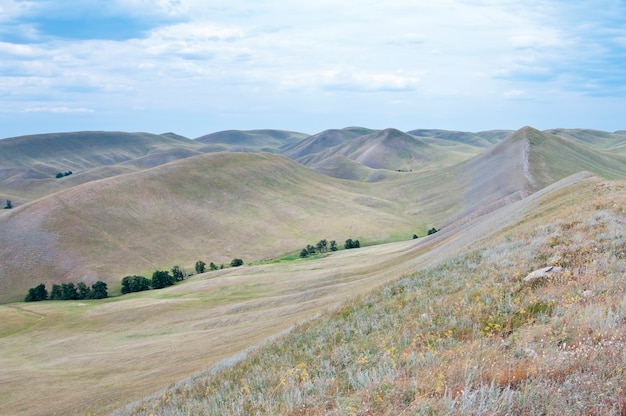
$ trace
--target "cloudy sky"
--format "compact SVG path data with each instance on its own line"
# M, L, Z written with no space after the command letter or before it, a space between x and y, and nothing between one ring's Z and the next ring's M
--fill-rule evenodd
M85 130L118 130L160 133L172 131L193 138L218 130L272 128L314 133L327 129L358 125L371 128L395 127L400 129L433 128L470 131L502 128L515 129L528 125L543 129L559 127L583 127L612 131L626 128L626 0L359 0L0 0L0 137L49 132Z

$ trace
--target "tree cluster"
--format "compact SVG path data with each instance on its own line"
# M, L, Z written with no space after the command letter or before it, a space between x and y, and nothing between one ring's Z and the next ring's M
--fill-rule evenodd
M360 248L360 244L359 240L355 240L349 239L347 241L346 239L344 246L346 249L359 248Z
M174 266L171 271L158 270L154 271L151 280L143 276L135 275L126 276L122 280L121 294L124 294L143 291L151 289L159 289L174 285L176 282L184 280L187 276L187 273L179 266Z
M53 284L49 295L44 283L30 289L24 300L25 302L40 301L48 299L53 300L73 300L96 299L108 298L108 291L107 284L99 280L90 287L83 282L73 283Z
M66 176L72 175L73 173L72 171L69 171L65 172L61 172L57 173L55 177L58 179L62 178Z
M434 227L428 230L428 235L434 234L435 233L439 231L439 230Z
M317 253L324 253L330 251L337 251L337 245L335 240L332 240L329 242L325 239L318 241L315 246L311 245L307 245L306 247L301 250L300 255L301 258L305 258Z

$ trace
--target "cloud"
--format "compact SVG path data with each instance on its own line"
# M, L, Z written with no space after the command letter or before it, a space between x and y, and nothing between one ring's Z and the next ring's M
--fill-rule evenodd
M93 113L96 111L91 109L85 108L79 108L57 107L31 107L23 110L28 113Z

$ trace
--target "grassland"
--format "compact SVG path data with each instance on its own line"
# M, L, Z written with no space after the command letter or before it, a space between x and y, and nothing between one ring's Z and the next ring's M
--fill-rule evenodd
M327 315L298 326L294 331L252 352L241 362L191 377L118 413L123 415L280 414L302 415L525 414L575 414L618 415L626 413L625 371L626 311L626 241L623 232L626 221L626 191L624 183L607 183L591 178L558 187L517 208L515 218L506 221L505 226L489 232L480 224L483 234L468 251L411 272L377 290L362 294ZM548 264L565 267L564 274L530 285L522 282L525 275ZM476 235L479 229L465 230Z
M162 414L341 414L624 414L625 325L624 297L626 198L625 183L601 180L581 168L612 178L626 178L621 153L605 151L616 146L614 135L592 148L579 142L577 131L561 137L525 128L470 160L443 169L387 174L377 183L346 181L326 177L278 155L226 153L189 157L150 169L138 168L147 159L125 172L123 164L93 169L123 169L114 176L88 182L0 214L0 235L12 244L0 244L0 301L14 300L35 284L106 278L114 292L121 276L181 265L190 268L197 259L226 263L235 257L245 258L246 266L198 275L175 287L98 301L15 303L0 305L0 415L86 414ZM367 246L304 260L288 256L274 260L323 238L341 240L358 237ZM525 274L551 264L567 269L561 276L533 285L523 284ZM443 229L432 236L409 240L432 226ZM169 157L169 150L148 157Z

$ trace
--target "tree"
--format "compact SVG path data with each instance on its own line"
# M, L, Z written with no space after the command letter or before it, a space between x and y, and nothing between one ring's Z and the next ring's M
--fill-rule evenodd
M337 244L335 240L331 240L330 243L330 251L337 251L338 249Z
M429 230L428 231L428 235L434 234L435 233L439 231L439 230L434 227Z
M307 245L306 249L309 255L315 254L316 252L316 251L315 247L311 245Z
M318 252L322 253L323 252L327 252L328 250L328 244L327 240L323 239L324 240L320 240L316 245L316 248Z
M205 269L206 263L201 260L198 260L195 265L195 269L196 273L200 274L205 272Z
M93 299L99 299L108 298L107 285L106 283L101 281L98 281L92 285L90 294L90 298Z
M55 177L58 179L63 178L64 176L64 174L60 172L58 173L57 173Z
M75 300L79 299L79 295L77 289L77 288L74 284L74 283L69 282L71 283L64 283L61 285L62 299L63 300Z
M135 292L138 292L150 289L150 280L142 276L133 275L131 276L127 276L122 279L122 286L121 293L124 294Z
M53 284L51 289L50 298L52 300L61 300L63 299L63 295L61 285L55 284Z
M77 284L78 298L81 299L86 299L90 298L90 288L83 282L78 282Z
M230 264L232 268L233 267L238 267L242 265L243 265L243 260L238 258L236 258L232 260Z
M360 244L359 240L355 240L349 239L345 241L344 246L346 249L359 248L360 248Z
M171 270L173 279L176 282L184 280L186 276L186 272L179 266L174 266Z
M45 283L44 285L43 283L33 288L30 288L24 300L25 302L38 301L46 300L48 297L48 293L45 287Z
M413 239L417 239L418 237L418 235L417 234L413 234Z
M170 275L168 271L160 271L158 270L153 273L151 282L151 286L155 289L160 289L174 284L173 276Z
M303 258L307 258L309 255L309 253L307 249L305 248L303 248L300 253L300 257Z
M11 209L13 208L12 201L8 199L6 200L6 204L4 208L5 209Z
M214 264L216 263L211 262L209 266L210 270L213 271L218 270L218 267Z

